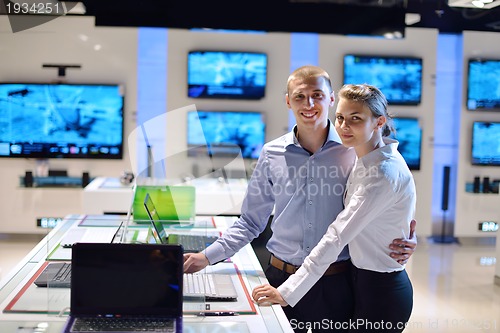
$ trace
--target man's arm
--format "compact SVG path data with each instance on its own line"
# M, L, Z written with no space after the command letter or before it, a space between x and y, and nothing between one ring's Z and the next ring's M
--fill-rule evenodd
M246 194L242 204L241 215L223 234L218 240L199 253L184 255L184 273L194 273L206 267L207 265L214 264L232 256L259 235L266 227L274 206L274 200L272 188L267 176L267 163L264 157L265 148L263 153L259 159L248 185Z
M416 220L412 220L410 224L410 234L408 239L401 239L403 238L394 239L392 243L389 246L390 249L394 251L390 253L391 257L396 260L399 264L403 265L407 263L409 259L413 254L416 248L417 244L417 239L415 231L416 229Z

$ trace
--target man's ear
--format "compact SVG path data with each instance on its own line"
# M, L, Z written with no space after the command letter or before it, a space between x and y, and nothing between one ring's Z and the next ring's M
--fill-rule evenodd
M330 95L330 106L333 107L335 102L335 94L333 90L332 93Z
M291 109L291 107L288 93L285 94L285 99L287 107L290 109Z

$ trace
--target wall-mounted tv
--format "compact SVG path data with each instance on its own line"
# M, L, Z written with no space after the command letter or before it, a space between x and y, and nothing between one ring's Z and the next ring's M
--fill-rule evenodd
M267 54L263 53L245 52L211 51L190 51L188 55L187 67L188 97L193 98L212 98L233 99L256 100L264 97L267 79Z
M391 105L417 105L421 103L422 87L422 59L415 57L405 57L385 56L355 55L349 54L344 56L344 73L343 84L358 84L367 83L378 87L384 94Z
M123 158L124 95L122 86L118 85L88 84L45 84L23 83L0 83L0 157L41 158L64 158L119 159Z
M477 121L473 123L472 134L471 161L473 165L500 166L500 122L491 122Z
M500 59L495 60L475 59L469 59L468 64L467 93L467 110L493 110L500 111Z
M419 124L419 120L416 118L404 118L394 117L394 126L396 130L396 134L391 135L391 137L399 141L398 150L405 160L408 166L412 170L420 170L421 160L422 129Z
M217 111L189 111L187 118L187 132L188 154L190 156L208 155L214 157L235 157L241 152L242 158L257 159L265 142L265 122L263 114L259 112Z

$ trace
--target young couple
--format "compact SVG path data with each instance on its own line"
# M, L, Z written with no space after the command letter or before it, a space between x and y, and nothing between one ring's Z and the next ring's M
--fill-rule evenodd
M201 253L185 255L184 271L194 272L231 256L257 236L264 230L274 207L275 211L271 226L273 234L267 244L271 259L266 274L270 284L255 288L251 297L259 304L279 303L283 306L293 328L298 332L313 326L313 331L329 330L371 332L401 332L411 313L412 305L412 287L403 267L415 249L416 242L412 233L415 222L410 223L415 209L415 186L410 172L397 149L397 142L386 137L392 129L390 116L387 112L387 100L377 88L367 85L346 85L338 93L339 99L335 114L335 124L328 119L328 112L335 100L328 74L321 67L305 66L294 71L288 79L286 101L288 107L293 110L297 124L291 132L265 145L249 183L240 218L224 234L220 239Z

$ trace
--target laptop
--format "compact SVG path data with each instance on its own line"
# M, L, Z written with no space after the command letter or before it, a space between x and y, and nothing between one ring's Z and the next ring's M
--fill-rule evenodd
M121 229L123 223L122 221L118 227L85 227L79 226L70 228L64 236L59 245L65 248L70 248L73 244L78 242L83 243L93 242L94 243L112 243Z
M70 315L64 327L63 333L90 332L132 332L137 331L160 332L182 332L182 296L183 256L182 245L146 244L125 244L77 243L72 248L71 306Z
M34 284L39 287L62 288L70 288L71 284L71 262L49 262L40 275L35 279Z
M149 193L146 193L144 201L144 206L150 220L152 233L157 244L182 244L185 253L197 253L203 250L219 238L216 236L196 235L168 234L162 223L163 220L161 219Z
M65 248L71 248L76 242L85 243L112 243L116 239L119 232L123 225L123 220L118 227L76 227L70 228L59 244ZM35 279L34 284L39 287L62 288L70 288L71 284L71 262L49 262L40 275Z
M195 274L184 274L184 300L203 298L208 301L237 301L237 292L231 277L229 274L206 274L199 273ZM149 194L150 193L146 193L144 203L145 208L152 224L151 228L156 244L182 244L185 253L193 252L197 253L203 250L212 243L217 240L217 236L193 235L186 235L168 234L163 226L162 221Z

